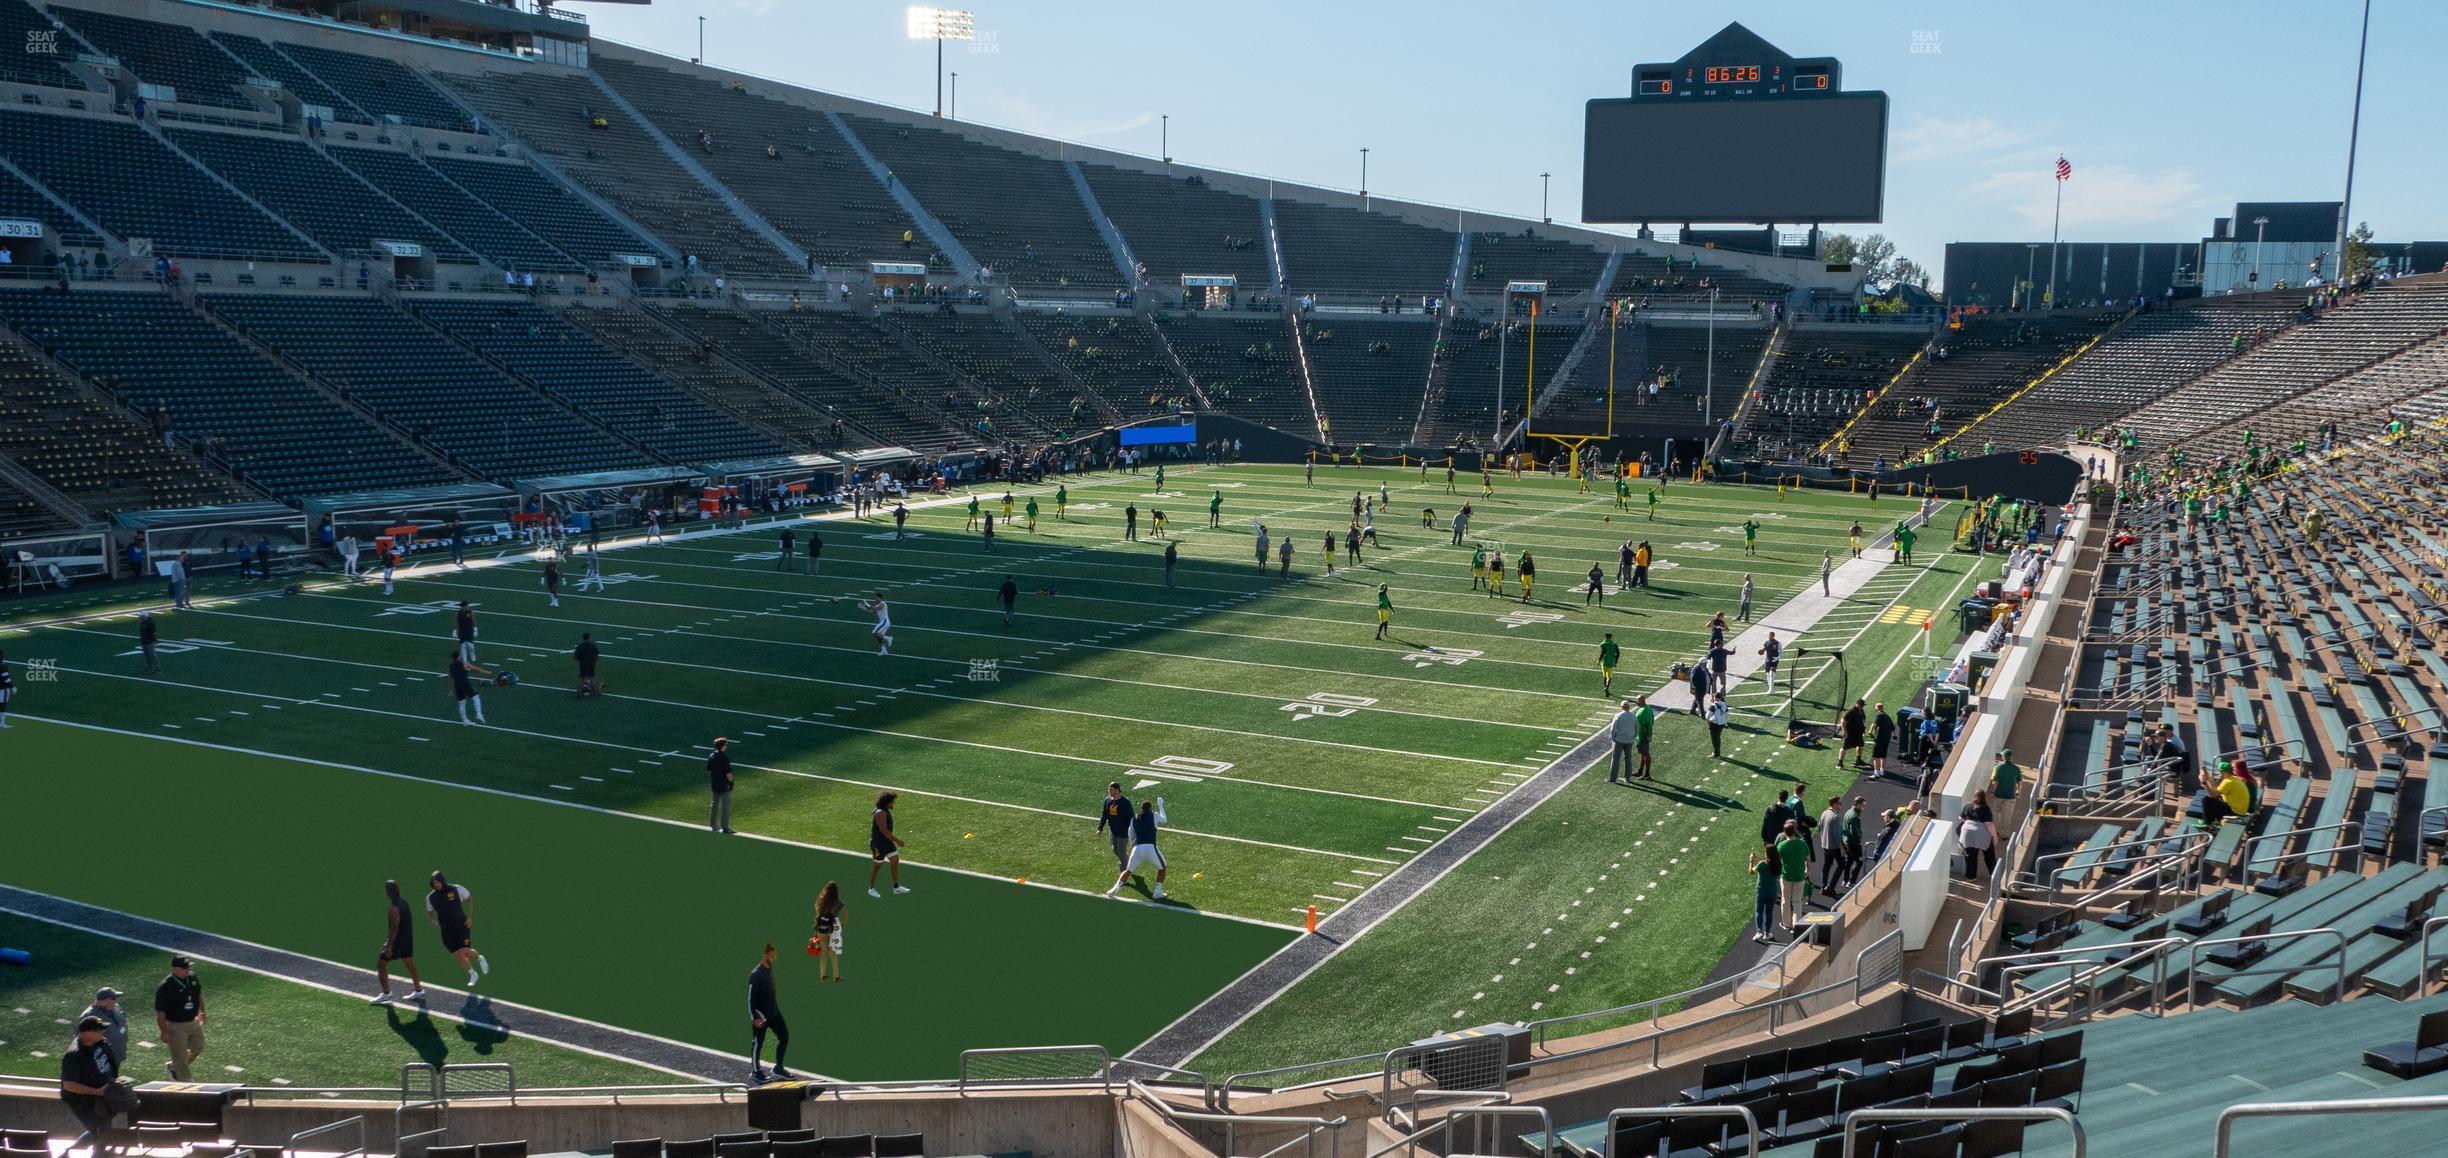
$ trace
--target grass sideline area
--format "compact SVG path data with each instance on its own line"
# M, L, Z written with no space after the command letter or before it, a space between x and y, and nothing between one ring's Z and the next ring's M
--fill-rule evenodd
M362 995L339 994L198 957L197 972L207 987L208 1041L193 1070L197 1080L241 1081L261 1085L397 1088L403 1062L513 1064L523 1087L665 1084L683 1081L669 1074L522 1036L506 1028L433 1015L460 1013L458 1001L436 1001L425 1011L409 1005L369 1006ZM153 989L166 971L167 955L153 948L0 911L0 945L30 950L30 966L0 966L0 1073L51 1078L73 1037L73 1022L103 984L119 988L129 1021L130 1076L140 1082L165 1078L151 1015Z
M957 502L914 510L904 537L886 520L789 520L826 541L821 570L778 570L774 525L606 552L606 590L577 594L574 562L553 608L524 553L467 571L429 562L402 572L396 595L322 576L291 596L265 586L162 618L163 674L142 676L128 589L70 623L0 632L18 687L19 726L0 745L54 766L109 768L118 843L180 849L182 875L254 882L234 894L166 888L151 866L30 866L0 871L5 882L341 961L365 957L380 929L379 881L444 867L478 894L479 931L504 998L721 1049L743 1048L736 989L762 938L782 943L799 1068L865 1079L946 1076L960 1048L1095 1041L1122 1052L1289 939L1311 904L1328 913L1605 722L1595 666L1600 633L1613 630L1625 654L1617 694L1653 687L1706 643L1705 623L1752 573L1763 615L1809 584L1856 518L1874 535L1913 508L1904 500L1671 483L1652 522L1638 481L1628 510L1565 479L1497 477L1495 497L1412 470L1235 466L1075 478L1059 518L1052 484L1012 492L1042 504L1036 532L1005 522L988 552ZM1114 864L1093 810L1113 778L1133 797L1167 797L1168 902L1101 900ZM853 1002L818 994L797 948L811 897L826 878L846 886ZM487 727L458 724L443 674L457 600L477 605L480 662L521 672L520 686L486 688ZM882 788L898 790L912 896L869 900L861 880L869 805ZM1470 541L1542 561L1534 601L1476 593L1449 518L1463 500L1476 506ZM90 784L35 782L0 824L0 839L40 840L91 812ZM1653 587L1592 603L1574 587L1628 535L1654 542ZM703 757L714 735L728 735L740 780L733 823L762 841L706 835ZM1327 575L1320 549L1382 485L1377 545ZM585 630L602 646L606 697L575 700L567 652ZM1658 901L1702 914L1720 948L1744 914L1675 889ZM1254 559L1254 522L1295 541L1291 580ZM1662 992L1694 983L1715 958L1695 951L1654 964ZM857 602L882 591L892 604L894 647L879 655ZM1162 509L1182 559L1168 587L1152 516ZM1398 919L1436 924L1447 902L1441 885ZM1374 640L1377 584L1394 602L1391 639ZM1008 628L993 593L1007 574L1021 593ZM1759 555L1744 556L1740 523L1762 523ZM1137 542L1122 534L1125 504L1139 507ZM1000 491L977 492L1001 523Z
M1352 1056L1459 1028L1596 1012L1685 991L1701 982L1749 928L1753 886L1744 858L1757 844L1758 815L1780 789L1807 782L1814 814L1828 794L1849 792L1857 773L1833 768L1834 748L1806 749L1784 743L1784 714L1753 703L1727 727L1724 761L1710 757L1704 724L1683 713L1660 714L1652 783L1612 786L1596 772L1577 779L1404 909L1382 922L1192 1061L1191 1068L1215 1075ZM1949 552L1880 577L1806 640L1842 645L1856 668L1851 694L1894 708L1930 677L1912 658L1922 611L1954 605L1983 563ZM1836 671L1829 664L1793 692L1815 720L1838 716ZM1595 1018L1572 1032L1610 1028L1623 1022ZM1879 825L1865 821L1865 843L1874 847Z

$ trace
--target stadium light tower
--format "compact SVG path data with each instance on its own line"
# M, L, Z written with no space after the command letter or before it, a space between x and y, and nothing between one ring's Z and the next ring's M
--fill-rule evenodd
M2032 306L2031 296L2035 283L2033 270L2036 262L2037 243L2027 243L2027 276L2021 292L2021 302L2023 310L2030 310Z
M945 111L943 74L944 70L943 45L946 40L970 41L975 39L974 14L968 11L911 5L907 11L907 36L912 39L935 41L937 46L936 70L937 74L935 116L941 118Z
M2260 270L2266 226L2270 220L2265 216L2257 216L2253 222L2256 226L2256 241L2252 268L2248 281L2253 291L2258 291L2258 275Z
M947 119L957 121L957 88L958 72L955 70L950 73L950 92Z
M1549 213L1549 185L1551 174L1543 171L1540 175L1542 180L1542 224L1552 224L1552 218Z
M1371 151L1369 147L1361 147L1359 151L1361 159L1361 170L1359 195L1362 201L1362 208L1365 213L1368 206L1367 173L1368 156Z
M1717 286L1711 285L1709 289L1706 352L1704 359L1704 428L1708 428L1710 433L1707 437L1713 440L1713 388L1715 307L1720 291Z
M1170 172L1169 131L1169 114L1160 114L1160 157L1168 177Z

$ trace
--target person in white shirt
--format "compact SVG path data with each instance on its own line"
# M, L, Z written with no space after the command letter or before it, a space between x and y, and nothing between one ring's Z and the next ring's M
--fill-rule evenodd
M343 565L343 576L349 578L359 578L359 563L361 548L358 539L351 534L340 539L338 549Z
M1843 877L1846 860L1840 823L1842 818L1841 796L1828 796L1826 808L1820 815L1816 836L1819 846L1821 869L1820 892L1833 894Z
M892 639L888 605L880 591L872 601L860 605L861 610L871 614L876 621L871 633L879 645L879 654L888 655Z
M1152 802L1142 800L1139 813L1129 821L1131 850L1114 883L1106 892L1107 897L1117 896L1120 889L1143 867L1152 867L1155 871L1155 881L1149 895L1152 900L1163 901L1166 897L1164 886L1167 869L1166 863L1156 844L1158 826L1169 823L1161 796Z

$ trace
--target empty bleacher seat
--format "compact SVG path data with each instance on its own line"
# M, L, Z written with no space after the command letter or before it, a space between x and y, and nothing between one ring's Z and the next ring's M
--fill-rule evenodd
M2363 1059L2365 1065L2404 1079L2420 1077L2448 1070L2448 1011L2427 1013L2418 1021L2414 1040L2389 1043L2364 1050Z
M304 495L448 481L450 473L416 455L354 413L294 377L183 305L157 292L0 290L0 317L20 336L114 393L122 406L143 414L160 405L177 434L213 443L214 455L276 495Z
M490 119L511 128L522 141L570 179L582 182L629 218L685 254L697 256L710 269L726 269L735 274L804 274L768 241L729 211L698 179L676 165L647 133L583 76L541 73L524 68L508 72L443 77ZM514 165L509 173L480 173L473 162L444 161L437 167L457 180L462 172L508 178L533 171ZM513 193L479 192L499 210L527 224ZM595 261L539 227L538 231L582 260Z
M731 88L708 77L694 77L597 53L593 67L676 144L820 264L858 268L873 260L910 260L900 249L899 236L913 224L818 110Z
M172 257L214 257L321 262L324 255L128 121L0 108L0 154L113 234L123 238L150 238L156 254Z

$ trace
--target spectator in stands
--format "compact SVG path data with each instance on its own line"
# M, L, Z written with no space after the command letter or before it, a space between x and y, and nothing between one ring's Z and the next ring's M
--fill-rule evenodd
M78 1020L74 1042L61 1058L60 1098L85 1131L69 1148L98 1137L111 1128L117 1114L109 1105L107 1090L119 1076L121 1061L105 1041L108 1024L103 1018L89 1015Z
M1964 880L1977 881L1984 878L1982 862L1985 855L1987 872L1994 872L1996 864L1996 828L1987 790L1977 790L1963 808L1958 825L1958 840L1964 851Z
M1748 855L1747 871L1755 878L1754 931L1752 939L1755 943L1766 944L1772 941L1775 930L1775 917L1779 895L1779 881L1781 874L1775 842L1763 842L1762 848Z
M1883 815L1883 826L1876 854L1877 858L1883 858L1906 822L1919 811L1919 800L1909 801L1895 809L1886 811Z
M1834 894L1841 886L1845 861L1842 827L1843 814L1841 795L1830 795L1819 818L1815 838L1821 863L1820 892Z
M2012 761L2010 750L2001 746L1997 754L1997 762L1991 772L1990 785L1995 793L1995 798L2003 804L2013 802L2017 797L2020 781L2023 776L2022 770Z
M104 986L97 990L93 1003L79 1016L80 1023L89 1019L99 1019L104 1022L103 1039L115 1058L125 1059L128 1048L128 1032L127 1019L121 1004L121 994L115 988Z
M1771 843L1777 840L1794 813L1788 802L1789 790L1779 789L1774 803L1763 813L1761 825L1761 837L1763 841Z
M1788 818L1773 847L1779 863L1781 894L1781 906L1786 924L1799 939L1802 919L1806 912L1809 887L1808 864L1812 854L1811 842L1803 832L1800 821Z
M1862 811L1867 802L1865 797L1857 795L1839 821L1843 867L1838 880L1839 886L1848 889L1861 880L1864 864L1862 838Z

